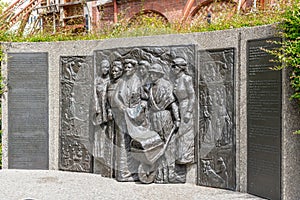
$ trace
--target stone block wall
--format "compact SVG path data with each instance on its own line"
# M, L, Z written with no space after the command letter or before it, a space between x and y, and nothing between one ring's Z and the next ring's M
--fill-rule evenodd
M243 192L247 192L248 188L247 172L249 165L247 158L247 142L248 136L247 123L247 81L248 77L247 66L248 55L247 44L250 40L271 38L276 35L276 31L273 26L260 26L262 27L245 28L230 30L201 33L195 33L175 35L169 35L116 39L93 41L43 42L45 43L4 43L4 53L6 57L2 63L2 71L3 77L7 77L9 70L7 67L9 63L8 53L35 53L48 52L48 81L49 101L48 105L49 119L48 127L49 139L49 169L54 170L59 170L60 155L61 109L60 101L61 97L61 59L69 57L84 57L93 56L95 51L100 53L112 49L128 49L138 47L147 47L152 48L166 46L174 46L195 45L195 52L200 55L204 55L200 52L222 52L225 50L233 53L233 72L234 82L233 86L234 112L233 124L235 136L234 135L235 154L231 155L235 158L234 166L235 174L235 187L232 189ZM288 83L288 72L283 71L282 82L282 103L281 156L281 199L299 199L300 195L297 188L299 184L299 170L300 163L299 156L300 150L299 146L300 142L298 136L291 133L300 127L299 120L299 113L296 109L297 105L288 99L291 92ZM8 169L8 133L8 102L9 84L3 96L2 102L3 156L3 168ZM187 178L187 182L199 184L201 179L200 172L203 166L199 165L201 144L199 141L200 131L196 129L197 135L196 142L196 158L198 155L198 166L194 165L188 169ZM198 58L195 61L197 69L202 67ZM4 78L5 84L10 81Z

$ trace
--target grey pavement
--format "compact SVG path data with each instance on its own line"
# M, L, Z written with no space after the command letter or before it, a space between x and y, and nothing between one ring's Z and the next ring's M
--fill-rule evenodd
M261 200L263 199L248 194L218 189L197 186L189 183L185 184L151 184L147 185L135 183L124 183L118 182L113 179L104 178L99 175L93 174L45 170L0 170L0 200L79 200L109 200L113 199L128 200L184 200L241 200L245 199L250 200Z

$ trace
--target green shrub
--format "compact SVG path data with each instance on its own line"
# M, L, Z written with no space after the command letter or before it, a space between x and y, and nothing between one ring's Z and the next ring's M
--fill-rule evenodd
M290 77L291 83L292 88L294 89L294 94L290 97L298 100L300 106L300 2L294 5L289 9L285 12L283 23L280 24L280 28L282 29L283 36L285 40L281 49L277 56L285 65L281 67L288 67L292 69L292 72Z
M284 68L289 68L293 71L290 76L291 85L294 90L294 94L290 97L293 99L297 99L300 106L300 3L299 1L288 9L286 11L283 16L283 20L278 27L280 28L282 37L284 38L283 42L279 43L283 46L276 50L271 52L272 54L276 56L278 61L283 64L275 68L276 70L280 70Z
M281 65L275 68L275 70L281 70L285 68L289 68L291 72L290 77L290 84L294 91L295 92L291 95L291 99L297 100L300 108L300 4L299 0L296 0L294 4L286 9L283 15L282 21L279 25L280 32L284 42L280 42L281 47L275 50L269 52L276 56L277 60ZM294 133L300 134L300 129Z

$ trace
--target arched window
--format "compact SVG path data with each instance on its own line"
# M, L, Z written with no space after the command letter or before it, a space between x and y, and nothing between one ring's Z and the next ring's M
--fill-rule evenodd
M168 22L168 19L161 13L157 11L151 10L144 10L138 13L137 13L130 18L129 22L129 26L158 26L169 23Z
M206 0L198 5L192 12L190 16L191 20L192 20L191 24L194 25L199 25L205 23L209 23L220 22L224 20L229 19L236 11L237 7L237 3L233 1L229 0Z

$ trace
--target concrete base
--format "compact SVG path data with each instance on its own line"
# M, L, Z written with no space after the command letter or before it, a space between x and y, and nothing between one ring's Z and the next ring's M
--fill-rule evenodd
M98 175L94 174L54 171L38 171L32 170L28 171L24 170L0 170L0 189L1 187L0 199L35 199L60 200L64 199L73 200L92 200L99 199L108 200L112 199L121 200L133 200L131 199L142 200L148 199L155 200L174 200L189 199L194 200L198 199L221 200L241 199L262 200L262 199L248 194L212 188L196 186L193 184L152 184L148 185L135 183L126 183L118 182L112 179L104 178Z

